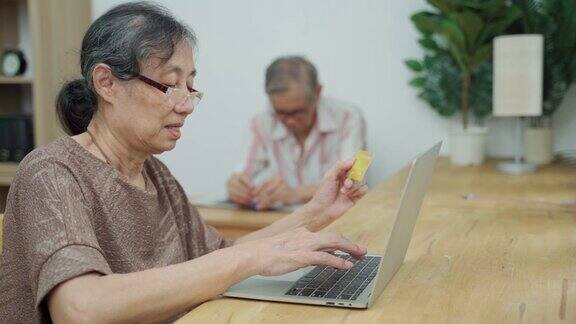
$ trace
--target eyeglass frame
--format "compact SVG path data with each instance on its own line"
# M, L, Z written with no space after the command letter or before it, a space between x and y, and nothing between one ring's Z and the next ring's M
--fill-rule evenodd
M299 109L294 111L288 112L282 112L276 111L274 108L274 112L278 117L283 118L298 118L302 116L305 116L309 111L309 109L307 108L302 108L304 109Z
M140 74L139 74L135 77L141 81L151 86L164 93L169 97L169 93L168 93L171 89L175 90L179 88L166 85L151 79L147 77ZM189 94L186 98L186 100L192 96L194 96L199 99L197 100L199 101L203 98L204 94L204 93L197 90L191 87L187 87ZM182 101L181 103L175 103L176 104L180 104L186 101Z
M278 111L274 108L273 110L276 116L277 116L281 119L292 118L299 118L307 115L312 109L309 107L305 108L301 108L290 112L282 112ZM317 100L317 96L316 99L311 99L311 102Z

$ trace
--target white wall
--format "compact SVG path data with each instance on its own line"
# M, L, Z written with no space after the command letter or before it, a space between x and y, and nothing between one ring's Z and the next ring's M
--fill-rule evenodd
M376 158L370 174L371 182L377 182L402 166L418 152L439 139L446 139L451 121L440 117L416 97L414 90L407 85L411 75L402 62L407 58L420 57L422 52L416 42L417 34L409 19L410 14L427 6L424 1L363 0L355 1L338 0L324 1L294 0L195 1L185 0L159 1L194 29L200 42L196 65L199 71L196 86L206 92L206 96L197 110L187 119L182 138L175 149L161 156L189 193L216 195L224 194L224 186L227 176L238 162L249 142L248 122L251 116L263 107L267 100L263 91L263 75L266 67L276 56L288 54L304 54L317 66L326 94L351 101L363 108L368 124L368 143ZM576 103L576 91L572 91L570 100L565 103L557 121L557 149L575 148ZM491 123L493 129L489 137L488 151L491 155L508 156L512 146L512 130L510 120L499 120ZM107 0L93 0L93 16L97 17L119 1Z

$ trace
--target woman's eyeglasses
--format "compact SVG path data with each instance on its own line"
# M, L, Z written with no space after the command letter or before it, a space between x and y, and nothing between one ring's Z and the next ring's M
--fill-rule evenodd
M204 94L192 88L185 89L174 87L168 86L153 80L142 75L138 75L137 78L147 84L159 90L166 94L167 101L171 105L180 105L186 103L188 99L192 99L191 100L193 107L196 107L202 98Z

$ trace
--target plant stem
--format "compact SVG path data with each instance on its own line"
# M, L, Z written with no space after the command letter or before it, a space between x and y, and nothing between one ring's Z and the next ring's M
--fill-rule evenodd
M469 97L471 77L470 73L467 71L463 71L462 80L462 94L461 109L462 115L463 129L466 130L468 126L469 120Z

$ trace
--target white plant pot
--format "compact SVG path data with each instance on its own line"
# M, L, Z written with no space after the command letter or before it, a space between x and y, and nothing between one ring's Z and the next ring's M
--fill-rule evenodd
M553 148L553 133L551 128L545 127L528 127L525 131L524 142L525 158L528 163L539 165L549 164L554 159Z
M487 127L468 127L465 131L462 128L451 131L449 138L451 163L458 166L480 165L484 162L487 132Z

